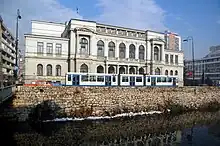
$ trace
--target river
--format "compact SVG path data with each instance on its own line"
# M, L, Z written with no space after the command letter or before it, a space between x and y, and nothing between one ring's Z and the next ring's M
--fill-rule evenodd
M84 121L60 122L48 122L39 124L19 123L12 123L5 121L1 121L1 132L3 135L3 139L7 145L19 145L24 146L29 145L44 146L67 146L65 145L76 146L80 145L85 146L113 145L126 146L171 146L220 146L220 111L216 112L190 112L175 116L171 115L159 115L159 114L143 116L129 117L113 119L93 121L89 120Z

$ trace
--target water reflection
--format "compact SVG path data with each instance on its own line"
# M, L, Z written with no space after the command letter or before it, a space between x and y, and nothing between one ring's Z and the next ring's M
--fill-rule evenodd
M71 122L49 123L43 123L39 126L31 126L26 123L22 123L18 124L14 132L14 136L16 140L18 145L54 145L52 146L61 145L72 145L76 146L80 145L85 146L98 146L100 145L107 146L113 145L126 146L177 146L181 145L185 146L198 146L202 145L206 146L215 146L220 145L220 126L218 121L220 120L220 112L210 113L204 113L194 112L176 116L160 116L156 115L152 116L133 117L129 118L119 119L100 121L85 121Z

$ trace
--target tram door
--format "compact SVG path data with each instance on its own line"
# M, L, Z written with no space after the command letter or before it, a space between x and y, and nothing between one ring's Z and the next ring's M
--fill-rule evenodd
M130 79L130 86L135 86L135 77L131 76Z
M72 84L73 85L79 85L79 75L73 75Z
M174 79L173 77L173 86L176 86L176 82L177 82L175 77Z
M105 85L107 86L111 86L111 76L105 76Z
M156 86L156 77L151 77L151 86Z

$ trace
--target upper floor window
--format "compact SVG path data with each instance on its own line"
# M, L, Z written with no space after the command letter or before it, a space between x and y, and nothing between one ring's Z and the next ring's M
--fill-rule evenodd
M114 58L115 56L115 43L113 42L109 42L108 47L109 51L108 49L108 57L110 57Z
M173 55L170 55L170 63L173 64L174 63L173 60Z
M88 40L85 38L81 38L80 43L80 54L85 54L83 55L88 54Z
M167 54L165 54L165 63L167 63L168 65L169 61L169 55Z
M37 53L39 54L43 54L44 51L43 48L44 47L43 44L44 46L43 42L37 42Z
M97 42L97 56L105 57L104 56L104 42L100 40Z
M140 45L139 48L139 58L140 60L144 60L144 55L145 49L143 45Z
M155 61L159 61L159 49L156 45L156 47L154 47L154 59Z
M178 64L178 55L175 55L175 64Z
M132 43L129 47L129 58L135 59L135 47Z
M56 55L61 55L62 53L62 45L60 44L56 44L56 48L55 52L56 50Z
M119 46L119 58L125 58L125 53L126 47L124 43L121 43Z
M47 54L52 54L53 52L53 44L51 43L47 43Z

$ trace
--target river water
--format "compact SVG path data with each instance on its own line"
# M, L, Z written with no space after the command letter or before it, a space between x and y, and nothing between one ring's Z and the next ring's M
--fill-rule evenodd
M76 146L80 145L85 146L113 145L126 146L220 146L220 111L216 112L191 112L176 116L166 115L154 115L130 117L93 121L89 120L85 121L59 122L49 122L40 124L18 123L2 122L1 127L1 132L4 136L2 138L7 144L4 145L17 145L26 146L32 145L41 146L45 145L46 146Z

